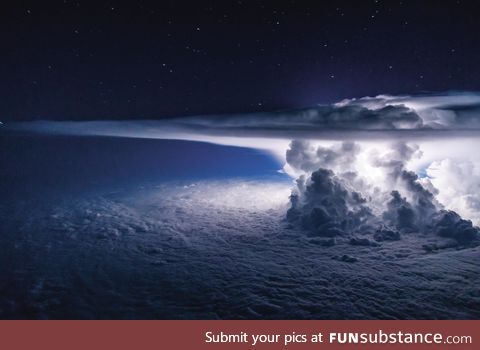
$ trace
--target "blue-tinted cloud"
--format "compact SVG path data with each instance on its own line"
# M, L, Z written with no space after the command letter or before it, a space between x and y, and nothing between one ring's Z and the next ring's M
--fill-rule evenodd
M42 132L68 134L121 136L126 137L183 139L195 140L205 138L213 142L219 137L258 137L292 139L337 139L342 138L373 139L387 139L393 136L399 138L436 138L457 136L470 137L478 136L480 129L480 93L446 93L442 94L428 94L413 96L396 96L382 95L357 99L347 99L334 104L317 106L303 109L262 113L227 115L199 116L158 120L104 121L73 122L42 121L11 124L6 127Z

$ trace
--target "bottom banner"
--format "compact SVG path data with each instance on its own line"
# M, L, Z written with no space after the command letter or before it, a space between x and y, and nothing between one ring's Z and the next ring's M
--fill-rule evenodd
M4 349L46 349L53 350L100 349L104 350L143 349L240 349L298 349L311 350L318 349L331 350L342 349L346 350L361 349L403 349L407 350L432 349L472 350L480 348L477 337L480 327L480 321L0 321L0 346Z

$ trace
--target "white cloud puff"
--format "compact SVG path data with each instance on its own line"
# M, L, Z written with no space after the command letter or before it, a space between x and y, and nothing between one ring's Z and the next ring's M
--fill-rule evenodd
M468 160L454 159L447 158L439 161L435 161L425 170L430 182L438 191L437 197L440 202L444 204L446 208L456 211L463 216L467 217L472 220L475 224L480 225L480 163Z

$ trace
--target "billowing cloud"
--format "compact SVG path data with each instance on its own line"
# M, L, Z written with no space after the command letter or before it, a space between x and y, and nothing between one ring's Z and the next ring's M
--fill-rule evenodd
M425 171L428 177L425 181L429 183L438 189L437 197L440 202L464 216L469 218L477 224L480 224L480 164L471 160L446 158L442 160L432 162Z
M358 145L352 142L344 142L340 144L335 144L330 147L314 146L307 141L301 140L294 140L291 143L289 148L286 153L286 159L288 164L293 168L299 169L303 171L312 171L317 169L322 166L326 166L330 168L347 167L353 161L354 161L359 150Z
M369 177L368 172L362 174L357 167L357 154L362 152L361 147L353 142L345 142L327 147L317 147L305 141L293 141L287 153L289 166L304 173L296 180L296 187L291 197L291 207L287 214L288 221L299 225L313 234L324 237L352 237L352 242L360 242L357 236L364 236L365 242L391 240L399 240L403 234L431 234L455 240L460 245L478 244L480 230L469 221L464 219L454 211L446 210L436 197L439 192L430 184L430 189L424 185L417 174L407 169L406 163L415 156L421 156L418 146L401 142L392 144L389 149L381 154L369 151L369 167L381 169L382 179Z
M480 132L480 93L470 92L395 96L385 95L344 100L336 103L289 111L215 116L198 116L160 120L64 122L43 121L8 124L1 128L60 134L191 140L269 150L286 164L283 170L297 180L289 218L310 229L326 232L373 232L378 240L398 238L398 234L413 231L425 232L436 231L462 240L476 230L467 218L480 225L480 199L475 193L479 193L480 155L471 153L471 149L478 149ZM399 141L391 145L391 140Z

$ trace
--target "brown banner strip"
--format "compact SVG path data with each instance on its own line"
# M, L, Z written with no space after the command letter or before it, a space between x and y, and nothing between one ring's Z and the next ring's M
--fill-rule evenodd
M272 349L335 350L339 349L350 350L365 349L394 350L398 349L413 350L429 349L434 350L480 350L480 343L477 337L480 330L480 321L0 321L0 348L9 350L24 349L47 349L51 350L102 349L128 350L189 349L195 350L210 349L243 349Z

